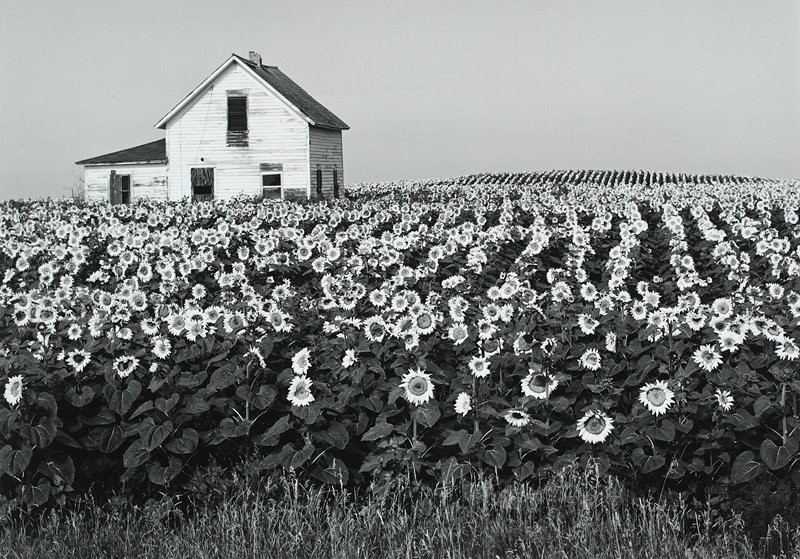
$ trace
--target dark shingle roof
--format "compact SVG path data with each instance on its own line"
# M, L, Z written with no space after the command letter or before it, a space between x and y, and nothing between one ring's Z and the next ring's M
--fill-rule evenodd
M83 160L75 162L79 165L98 164L130 163L131 162L167 162L165 139L162 139L130 148Z
M303 113L314 122L315 126L337 130L348 130L350 127L324 106L312 97L308 93L276 67L272 66L257 65L249 60L234 54L238 60L252 69L263 79Z

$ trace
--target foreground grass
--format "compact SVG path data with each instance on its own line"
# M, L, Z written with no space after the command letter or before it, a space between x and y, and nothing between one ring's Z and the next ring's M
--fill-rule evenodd
M235 479L236 489L222 497L196 500L189 509L178 508L174 499L167 497L140 507L123 498L98 506L87 500L65 513L51 513L33 523L11 522L0 526L0 557L18 558L65 557L208 558L395 558L408 557L465 558L664 558L800 557L800 534L781 529L778 518L768 538L755 545L745 536L741 521L722 521L709 512L696 514L682 507L632 497L613 479L598 481L585 474L567 471L539 488L521 484L498 492L488 480L457 487L440 487L428 494L412 493L398 481L395 487L363 497L336 489L309 487L292 478L255 484Z

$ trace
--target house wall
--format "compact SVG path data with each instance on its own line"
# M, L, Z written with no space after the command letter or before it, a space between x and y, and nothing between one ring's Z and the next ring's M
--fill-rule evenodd
M84 196L87 201L109 201L109 186L110 174L112 170L121 175L131 175L131 201L146 197L155 200L167 200L167 164L115 164L113 165L98 165L84 166Z
M286 197L306 197L309 186L309 160L308 156L309 128L307 121L289 108L277 97L265 88L262 82L237 64L232 64L193 102L179 112L166 125L166 147L169 164L168 175L169 199L175 200L191 196L190 168L195 167L214 167L214 194L217 199L231 198L237 195L261 195L261 164L283 164L282 183ZM248 147L227 147L227 90L237 90L247 95Z
M322 189L324 198L333 197L333 169L337 170L340 195L343 191L344 178L343 167L342 134L340 130L331 130L310 126L310 153L311 163L310 167L311 181L311 191L312 197L316 197L316 188L317 184L316 171L322 169Z

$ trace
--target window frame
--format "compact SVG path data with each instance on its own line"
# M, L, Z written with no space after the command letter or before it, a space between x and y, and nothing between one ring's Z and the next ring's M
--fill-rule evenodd
M237 90L228 90L226 97L226 147L249 147L249 95L247 91ZM244 129L231 129L231 99L244 99Z
M189 196L191 203L216 200L216 196L217 170L216 165L204 165L200 166L189 166L190 189ZM211 186L212 190L211 194L212 198L209 200L195 200L194 186L192 179L192 169L212 169L212 182Z
M226 130L229 132L247 132L249 129L248 108L248 96L245 94L240 94L228 94L226 100L227 120L226 124L227 126ZM244 103L244 128L231 128L231 99L243 99Z
M283 170L264 170L260 171L261 181L261 191L262 199L264 199L264 189L279 189L280 193L280 199L284 200ZM265 176L275 176L275 175L279 176L280 180L280 185L274 186L264 186L263 181Z
M133 183L132 176L129 172L128 174L115 174L121 180L120 187L120 204L128 205L132 204L133 200ZM124 200L124 186L122 183L124 177L127 177L128 187L128 200L126 203Z

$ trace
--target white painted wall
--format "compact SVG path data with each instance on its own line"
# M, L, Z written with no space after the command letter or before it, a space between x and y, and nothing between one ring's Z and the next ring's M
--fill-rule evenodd
M115 164L113 165L92 165L84 167L84 196L87 201L109 201L109 183L111 170L115 171L119 175L131 175L131 183L132 187L131 198L132 202L142 198L149 198L155 200L167 200L167 164Z
M261 195L260 163L283 164L283 187L304 196L309 190L309 127L307 121L286 107L284 103L265 88L263 83L237 64L232 64L199 96L166 124L166 145L168 164L169 200L175 200L191 196L190 168L195 167L215 167L215 198L223 199L242 194ZM248 115L249 145L245 147L227 147L227 90L243 90L248 96Z

